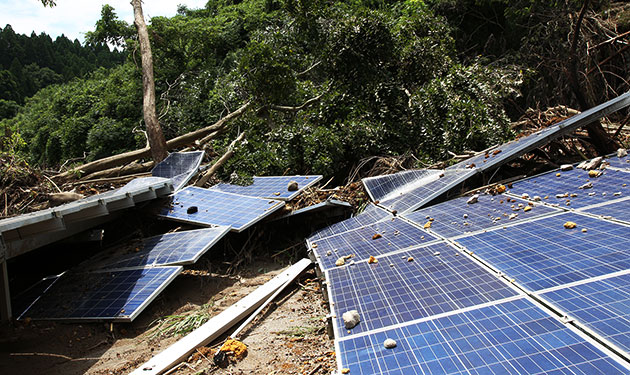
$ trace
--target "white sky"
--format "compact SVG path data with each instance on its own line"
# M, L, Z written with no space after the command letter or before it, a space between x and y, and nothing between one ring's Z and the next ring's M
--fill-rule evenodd
M83 42L85 32L93 30L96 22L100 17L100 12L103 4L108 4L112 6L119 18L131 24L133 20L133 12L130 0L56 0L57 5L52 8L44 7L40 0L0 0L0 29L10 24L16 33L30 35L33 30L38 34L44 32L50 35L53 39L62 34L72 40L77 39ZM143 5L144 16L147 22L154 16L174 16L180 3L191 9L203 8L208 0L144 0Z

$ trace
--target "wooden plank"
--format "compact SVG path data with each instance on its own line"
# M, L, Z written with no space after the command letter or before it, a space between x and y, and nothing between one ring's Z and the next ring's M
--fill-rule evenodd
M133 375L153 375L161 374L183 360L198 347L205 345L214 340L258 307L280 287L294 279L311 266L312 262L308 259L303 259L298 262L263 285L238 302L211 319L203 325L146 362L131 373Z

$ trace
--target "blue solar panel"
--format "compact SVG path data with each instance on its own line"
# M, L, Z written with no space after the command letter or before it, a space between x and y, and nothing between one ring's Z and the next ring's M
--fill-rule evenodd
M168 157L154 167L152 171L152 175L158 177L170 178L173 182L174 190L177 191L184 187L188 182L198 171L204 155L204 151L194 151L192 152L177 152L169 154Z
M315 254L322 270L333 268L338 258L351 255L353 261L366 260L371 256L376 256L413 246L424 244L437 239L433 235L399 218L394 218L379 222L363 227L336 235L323 238L311 243L311 247ZM378 234L379 238L374 237Z
M434 319L366 335L353 336L338 342L340 367L350 369L349 374L386 374L390 375L443 374L532 374L536 373L559 374L627 374L629 370L527 300L523 298L517 300ZM398 345L392 349L384 349L383 342L388 338L394 339Z
M606 274L630 268L630 227L573 213L566 213L487 232L457 239L456 241L479 257L505 274L527 289L534 291ZM563 225L569 221L576 223L577 227L573 229L565 229Z
M630 171L630 156L626 156L621 158L615 156L609 158L605 160L609 165L611 167L619 169L625 171Z
M378 207L378 206L372 204L368 204L363 212L358 215L334 224L315 232L308 240L312 242L320 239L326 237L362 227L363 226L374 223L387 217L392 218L393 216L387 211Z
M421 186L415 186L407 192L400 191L396 197L388 198L380 202L380 205L390 210L401 213L410 212L419 208L427 204L434 199L463 183L478 172L474 170L447 170L442 177Z
M131 321L182 271L181 265L174 267L166 267L91 273L83 273L65 274L20 317L42 320L98 320Z
M630 198L626 199L618 200L612 202L605 205L598 206L592 207L588 207L582 211L586 212L608 218L609 217L617 220L627 222L625 223L630 223Z
M579 208L597 204L630 195L630 174L613 170L604 170L599 177L589 178L588 172L581 169L575 169L568 171L553 171L514 183L509 192L519 196L526 192L530 197L538 196L542 198L544 203L555 204L567 208ZM586 187L589 183L593 187Z
M306 176L275 176L253 177L253 184L246 186L223 184L217 184L210 189L248 196L284 200L292 200L305 189L311 186L322 179L322 175L310 175ZM292 191L288 191L288 186L291 181L298 182L298 190Z
M164 234L145 239L137 249L132 249L130 253L122 254L110 254L104 255L99 259L93 261L92 269L110 269L136 267L151 267L169 265L182 265L191 264L195 262L231 229L223 226L211 228Z
M327 278L330 291L333 311L337 321L336 338L348 336L342 317L343 313L350 310L358 310L361 319L360 323L350 331L355 334L463 308L518 295L515 291L476 262L460 254L455 248L445 243L440 243L379 258L375 264L358 263L351 266L328 270ZM409 257L413 257L413 261L408 261Z
M284 202L244 196L219 191L193 187L187 187L173 195L168 204L160 210L159 216L172 220L196 224L204 226L212 226L216 225L229 226L233 230L239 232L284 206Z
M378 201L386 199L387 196L391 194L396 194L397 190L405 189L409 190L409 186L417 184L422 185L431 180L437 179L438 177L444 171L433 169L424 169L422 170L409 170L391 174L372 177L362 179L363 185L373 201Z
M445 237L451 237L516 222L560 211L537 203L530 207L527 201L503 195L480 195L477 203L471 204L466 203L471 197L457 198L410 213L403 216L423 226L430 218L434 219L431 224L431 231Z
M542 293L542 297L550 301L564 311L569 316L584 324L603 337L609 340L626 352L630 352L630 288L630 274L618 276L561 289Z

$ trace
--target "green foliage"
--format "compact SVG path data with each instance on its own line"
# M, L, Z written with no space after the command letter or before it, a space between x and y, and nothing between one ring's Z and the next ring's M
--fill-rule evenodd
M104 4L101 11L101 18L96 23L94 31L87 32L85 38L87 44L96 45L107 43L121 47L125 45L125 40L133 37L135 33L133 26L128 24L124 21L118 19L113 7L107 4Z

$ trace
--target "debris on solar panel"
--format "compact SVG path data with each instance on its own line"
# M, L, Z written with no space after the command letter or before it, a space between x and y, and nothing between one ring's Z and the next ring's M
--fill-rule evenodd
M349 330L353 328L359 324L360 320L360 316L357 310L351 310L344 313L343 313L342 317L344 324L345 328Z

